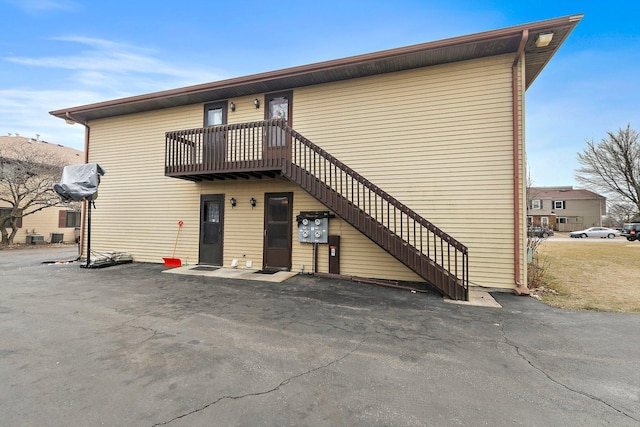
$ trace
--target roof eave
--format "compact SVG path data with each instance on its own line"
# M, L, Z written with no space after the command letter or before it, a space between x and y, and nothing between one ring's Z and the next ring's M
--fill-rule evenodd
M207 83L58 110L50 111L52 115L63 119L84 122L96 119L235 97L354 78L482 57L515 52L522 32L525 28L532 35L524 54L534 52L539 55L539 60L526 65L526 87L528 88L580 20L583 15L573 15L474 34L333 60ZM562 33L543 51L531 50L538 33L562 29Z

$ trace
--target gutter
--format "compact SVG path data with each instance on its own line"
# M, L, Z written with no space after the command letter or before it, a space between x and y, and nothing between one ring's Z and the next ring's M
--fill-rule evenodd
M85 164L89 163L89 150L90 128L86 121L84 122L74 117L67 111L65 114L65 120L68 124L72 124L77 123L85 127L84 155L84 162ZM85 221L82 221L81 225L80 234L80 238L78 252L78 258L81 258L83 254L84 242L85 231L86 231ZM87 218L87 203L86 199L83 203L83 210L82 217ZM87 259L89 256L87 253Z
M513 171L514 235L514 279L516 287L515 292L519 295L528 295L530 290L522 284L520 258L521 260L521 231L520 227L521 223L520 184L520 172L519 168L520 150L520 128L519 113L520 107L519 96L518 66L524 55L524 49L528 40L529 34L529 30L525 29L522 32L522 38L512 65L513 128Z

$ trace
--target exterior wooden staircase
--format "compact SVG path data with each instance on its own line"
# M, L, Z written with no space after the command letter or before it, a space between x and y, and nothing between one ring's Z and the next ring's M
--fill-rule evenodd
M167 132L167 148L165 174L191 180L236 178L240 176L247 178L259 173L268 175L277 171L302 188L332 211L445 295L455 300L468 300L468 248L291 128L282 120L265 121L185 131ZM224 135L225 146L222 157L205 159L207 140L221 141L220 134Z

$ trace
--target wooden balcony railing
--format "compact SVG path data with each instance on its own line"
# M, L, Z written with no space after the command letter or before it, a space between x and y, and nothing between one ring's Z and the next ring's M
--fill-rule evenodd
M283 127L284 121L273 120L176 131L166 133L165 168L165 175L187 179L198 180L205 178L215 178L215 174L223 175L274 171L280 171L290 151L287 142L289 137Z
M172 132L166 133L166 175L198 180L219 176L250 174L277 171L300 186L343 219L450 298L468 300L468 248L291 128L282 120L267 121Z

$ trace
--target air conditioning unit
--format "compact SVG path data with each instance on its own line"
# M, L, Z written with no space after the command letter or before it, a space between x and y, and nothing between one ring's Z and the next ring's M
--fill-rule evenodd
M34 245L40 243L44 243L44 236L36 234L26 235L26 243L29 244Z
M63 243L64 237L64 233L51 233L50 242L51 243Z

